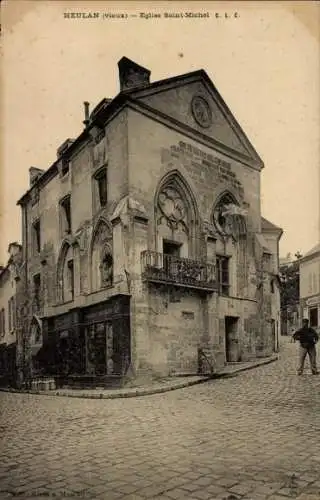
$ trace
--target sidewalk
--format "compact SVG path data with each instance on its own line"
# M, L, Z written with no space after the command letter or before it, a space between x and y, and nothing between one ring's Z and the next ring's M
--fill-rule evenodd
M230 363L217 373L211 376L207 375L203 376L184 376L170 377L157 381L151 381L150 384L138 387L132 387L117 389L105 389L101 388L93 389L63 389L42 391L40 390L21 390L0 388L0 391L16 393L25 393L43 395L69 397L93 399L104 399L127 398L162 393L198 384L217 378L229 377L236 376L238 373L271 363L278 360L278 353L271 356L247 362Z

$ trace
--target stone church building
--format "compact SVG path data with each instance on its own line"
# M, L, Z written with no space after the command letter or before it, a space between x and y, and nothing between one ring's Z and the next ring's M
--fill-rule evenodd
M31 167L30 172L30 188L19 201L22 211L23 227L22 244L27 269L25 285L30 297L25 333L33 369L81 382L106 383L129 374L133 376L193 374L217 370L228 362L236 362L267 355L278 349L279 325L278 243L283 230L261 217L260 173L264 165L205 71L201 70L151 83L149 70L124 57L119 62L120 93L114 99L104 99L90 112L89 103L85 103L84 129L76 139L67 139L57 151L57 159L46 171Z

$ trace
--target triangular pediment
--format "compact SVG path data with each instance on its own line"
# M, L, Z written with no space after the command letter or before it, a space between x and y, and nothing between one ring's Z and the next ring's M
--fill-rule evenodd
M201 70L196 72L160 81L129 92L131 97L158 112L165 115L207 137L228 150L238 154L240 159L247 159L259 169L263 167L263 162L248 139L240 126L215 87L205 72Z

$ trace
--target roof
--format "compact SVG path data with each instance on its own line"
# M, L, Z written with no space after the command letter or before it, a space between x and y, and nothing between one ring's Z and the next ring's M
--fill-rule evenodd
M146 111L149 107L139 99L141 92L148 91L152 89L158 90L163 90L169 85L176 85L186 83L197 80L205 82L212 92L225 112L226 116L234 129L241 135L241 140L245 143L247 148L253 157L256 165L259 169L263 168L263 162L238 123L235 118L211 80L205 71L201 69L199 70L149 83L143 83L137 87L124 90L119 93L111 100L105 99L95 108L91 114L91 121L87 126L67 149L67 154L71 155L82 143L90 138L90 129L96 125L104 126L105 122L113 117L123 106L134 105L138 109ZM59 158L53 162L53 163L35 182L33 186L28 189L17 202L18 205L22 205L28 200L31 190L36 186L42 186L58 173L58 168ZM161 112L150 107L149 111L153 111L160 116ZM141 67L132 61L129 62L147 71L146 68ZM127 60L127 57L120 60ZM99 109L102 102L103 106Z
M300 261L305 259L306 258L310 257L318 253L320 253L320 243L315 246L309 251L304 255L303 256L300 260Z
M265 167L262 160L228 106L218 90L204 69L200 69L195 71L167 78L128 89L123 92L141 103L140 97L150 95L167 90L191 83L202 82L224 116L224 118L247 151L246 157L252 159L251 166L253 161L254 166L259 170ZM158 112L157 110L153 108L154 111Z
M263 217L261 217L262 232L263 231L283 231L279 226L277 226L268 220Z

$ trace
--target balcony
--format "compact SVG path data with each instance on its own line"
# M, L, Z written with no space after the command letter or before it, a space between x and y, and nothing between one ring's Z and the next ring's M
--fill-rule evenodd
M156 283L169 284L177 286L202 290L211 293L216 290L215 271L215 265L210 263L183 258L147 250L141 253L142 275L142 279L151 282Z

